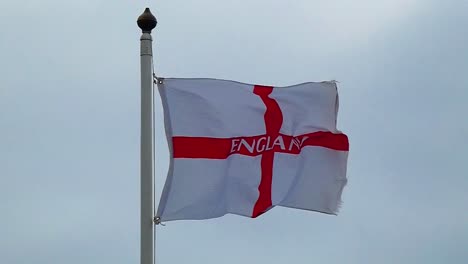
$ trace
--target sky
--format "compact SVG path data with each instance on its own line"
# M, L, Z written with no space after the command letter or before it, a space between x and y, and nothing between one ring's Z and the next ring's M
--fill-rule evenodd
M258 84L283 86L309 81L337 80L340 96L339 129L349 136L348 184L343 193L343 205L338 216L277 207L255 220L233 215L202 221L173 221L157 228L156 263L325 263L329 264L396 263L468 263L468 157L466 153L468 129L468 77L468 1L462 0L340 0L332 1L306 0L284 1L273 0L121 1L99 0L66 1L50 0L1 1L0 9L0 262L9 264L94 263L139 263L139 131L140 119L139 30L135 20L148 5L159 20L153 34L154 61L157 75L164 77L213 77ZM163 127L161 103L156 95L156 191L159 198L168 167L168 154Z

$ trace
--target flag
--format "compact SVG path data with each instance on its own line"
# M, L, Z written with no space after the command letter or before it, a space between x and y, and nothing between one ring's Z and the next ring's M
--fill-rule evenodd
M336 82L311 82L285 87L276 87L246 84L232 81L212 79L182 79L170 78L157 85L163 104L166 133L170 152L170 167L161 197L157 214L161 221L217 218L229 213L255 218L276 206L280 206L314 211L336 215L340 205L342 191L347 182L346 169L349 146L347 136L337 129L338 96Z

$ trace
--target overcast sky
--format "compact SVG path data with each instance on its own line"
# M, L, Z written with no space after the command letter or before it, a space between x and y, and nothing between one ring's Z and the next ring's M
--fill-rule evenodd
M282 1L272 0L188 0L130 1L90 0L70 1L48 0L24 0L0 2L0 262L6 264L139 263L139 41L140 33L135 20L148 5L160 22L153 33L156 73L164 77L214 77L258 84L283 86L307 81L338 80L340 97L339 128L349 136L351 147L348 166L348 184L343 193L344 204L338 216L277 207L256 220L232 215L212 220L171 222L157 230L157 264L188 263L328 263L332 264L393 263L468 263L468 118L468 0L343 0L339 1L311 0ZM163 127L159 96L157 96L157 189L159 197L168 167L168 156Z

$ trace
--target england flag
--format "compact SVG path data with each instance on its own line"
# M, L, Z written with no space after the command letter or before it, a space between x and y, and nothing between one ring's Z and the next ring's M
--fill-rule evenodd
M161 221L192 219L206 219L220 217L228 213L255 218L276 206L280 206L333 214L337 214L341 201L342 191L347 182L346 171L349 145L347 136L337 129L338 96L336 82L311 82L285 87L276 87L246 84L232 81L212 79L182 79L170 78L157 85L164 107L165 125L170 154L170 166L157 214Z

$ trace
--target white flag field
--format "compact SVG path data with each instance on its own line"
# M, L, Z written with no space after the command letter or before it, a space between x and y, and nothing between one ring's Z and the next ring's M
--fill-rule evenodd
M346 173L349 145L347 136L337 129L338 97L336 82L311 82L285 87L276 87L246 84L232 81L212 79L183 79L169 78L157 85L163 104L166 132L170 153L170 167L161 197L157 214L161 221L206 219L220 217L229 213L255 218L276 206L288 207L337 215L341 202L342 191L347 182Z

